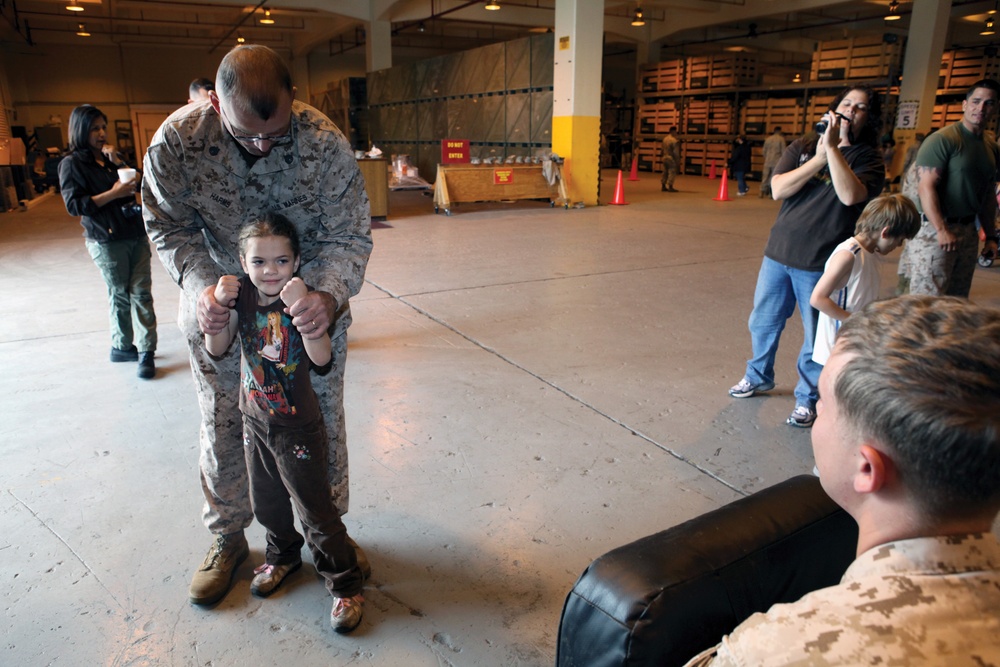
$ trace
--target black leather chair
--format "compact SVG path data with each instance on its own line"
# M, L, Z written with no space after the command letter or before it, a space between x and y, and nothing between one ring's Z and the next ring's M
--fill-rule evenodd
M803 474L670 529L613 550L594 561L580 577L565 602L560 623L557 656L557 667L665 666L682 665L699 652L718 643L722 637L755 612L767 610L773 603L794 601L809 591L836 584L854 558L857 540L857 524L825 494L815 476Z

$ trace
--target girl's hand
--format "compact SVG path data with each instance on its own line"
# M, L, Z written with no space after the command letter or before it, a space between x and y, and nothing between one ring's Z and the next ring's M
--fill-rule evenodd
M232 275L223 275L219 280L214 292L214 297L217 304L230 308L234 307L239 293L239 281L237 277Z
M308 290L303 280L298 277L294 277L284 286L279 295L285 305L289 307L308 293Z

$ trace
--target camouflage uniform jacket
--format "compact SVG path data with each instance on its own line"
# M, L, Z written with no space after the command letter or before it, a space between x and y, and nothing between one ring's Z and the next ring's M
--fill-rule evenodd
M688 667L707 665L926 665L971 666L1000 665L1000 544L992 533L902 540L881 545L862 553L849 567L840 584L808 594L795 603L775 605L767 612L752 615L719 645L690 660Z
M665 163L668 157L672 160L674 165L679 165L681 160L680 142L678 138L671 134L667 134L662 140L662 158Z
M330 120L309 105L296 101L292 104L291 144L274 146L269 154L249 165L233 138L223 128L217 113L208 103L186 106L173 113L155 133L144 161L143 198L145 225L166 269L191 301L223 274L241 275L237 237L242 226L269 210L282 214L295 225L301 240L301 277L318 290L332 294L339 310L332 338L344 332L350 322L348 299L360 290L372 246L369 202L359 168L343 135Z

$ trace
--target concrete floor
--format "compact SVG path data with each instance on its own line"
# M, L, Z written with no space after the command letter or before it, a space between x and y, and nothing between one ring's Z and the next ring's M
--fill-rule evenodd
M252 568L262 560L264 541L259 525L249 531L252 551L228 597L210 610L187 603L187 583L211 542L200 520L196 405L186 355L175 323L178 292L154 259L154 285L161 340L155 381L138 380L132 364L109 364L104 288L80 237L80 228L54 196L25 212L0 215L0 261L7 286L0 329L0 364L12 373L0 436L2 457L0 523L5 628L0 665L386 665L552 665L564 596L592 558L813 467L808 432L787 427L802 327L792 319L779 353L777 387L768 397L733 401L725 391L742 376L750 344L745 325L764 242L779 204L752 196L715 203L718 181L682 176L677 194L660 194L656 175L642 174L640 182L624 182L628 206L565 210L532 203L458 206L451 217L432 214L431 200L418 193L392 193L389 226L378 226L365 287L353 303L346 403L351 456L352 504L346 524L373 561L364 622L352 635L338 636L328 628L329 597L309 564L267 601L248 595ZM972 299L1000 307L1000 268L977 274ZM884 294L895 285L895 256L882 265Z

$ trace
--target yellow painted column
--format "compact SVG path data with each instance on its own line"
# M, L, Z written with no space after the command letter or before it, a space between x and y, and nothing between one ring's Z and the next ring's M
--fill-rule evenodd
M603 41L604 3L591 0L557 0L555 12L555 38L552 135L553 152L564 158L563 174L571 203L597 205L598 199Z

